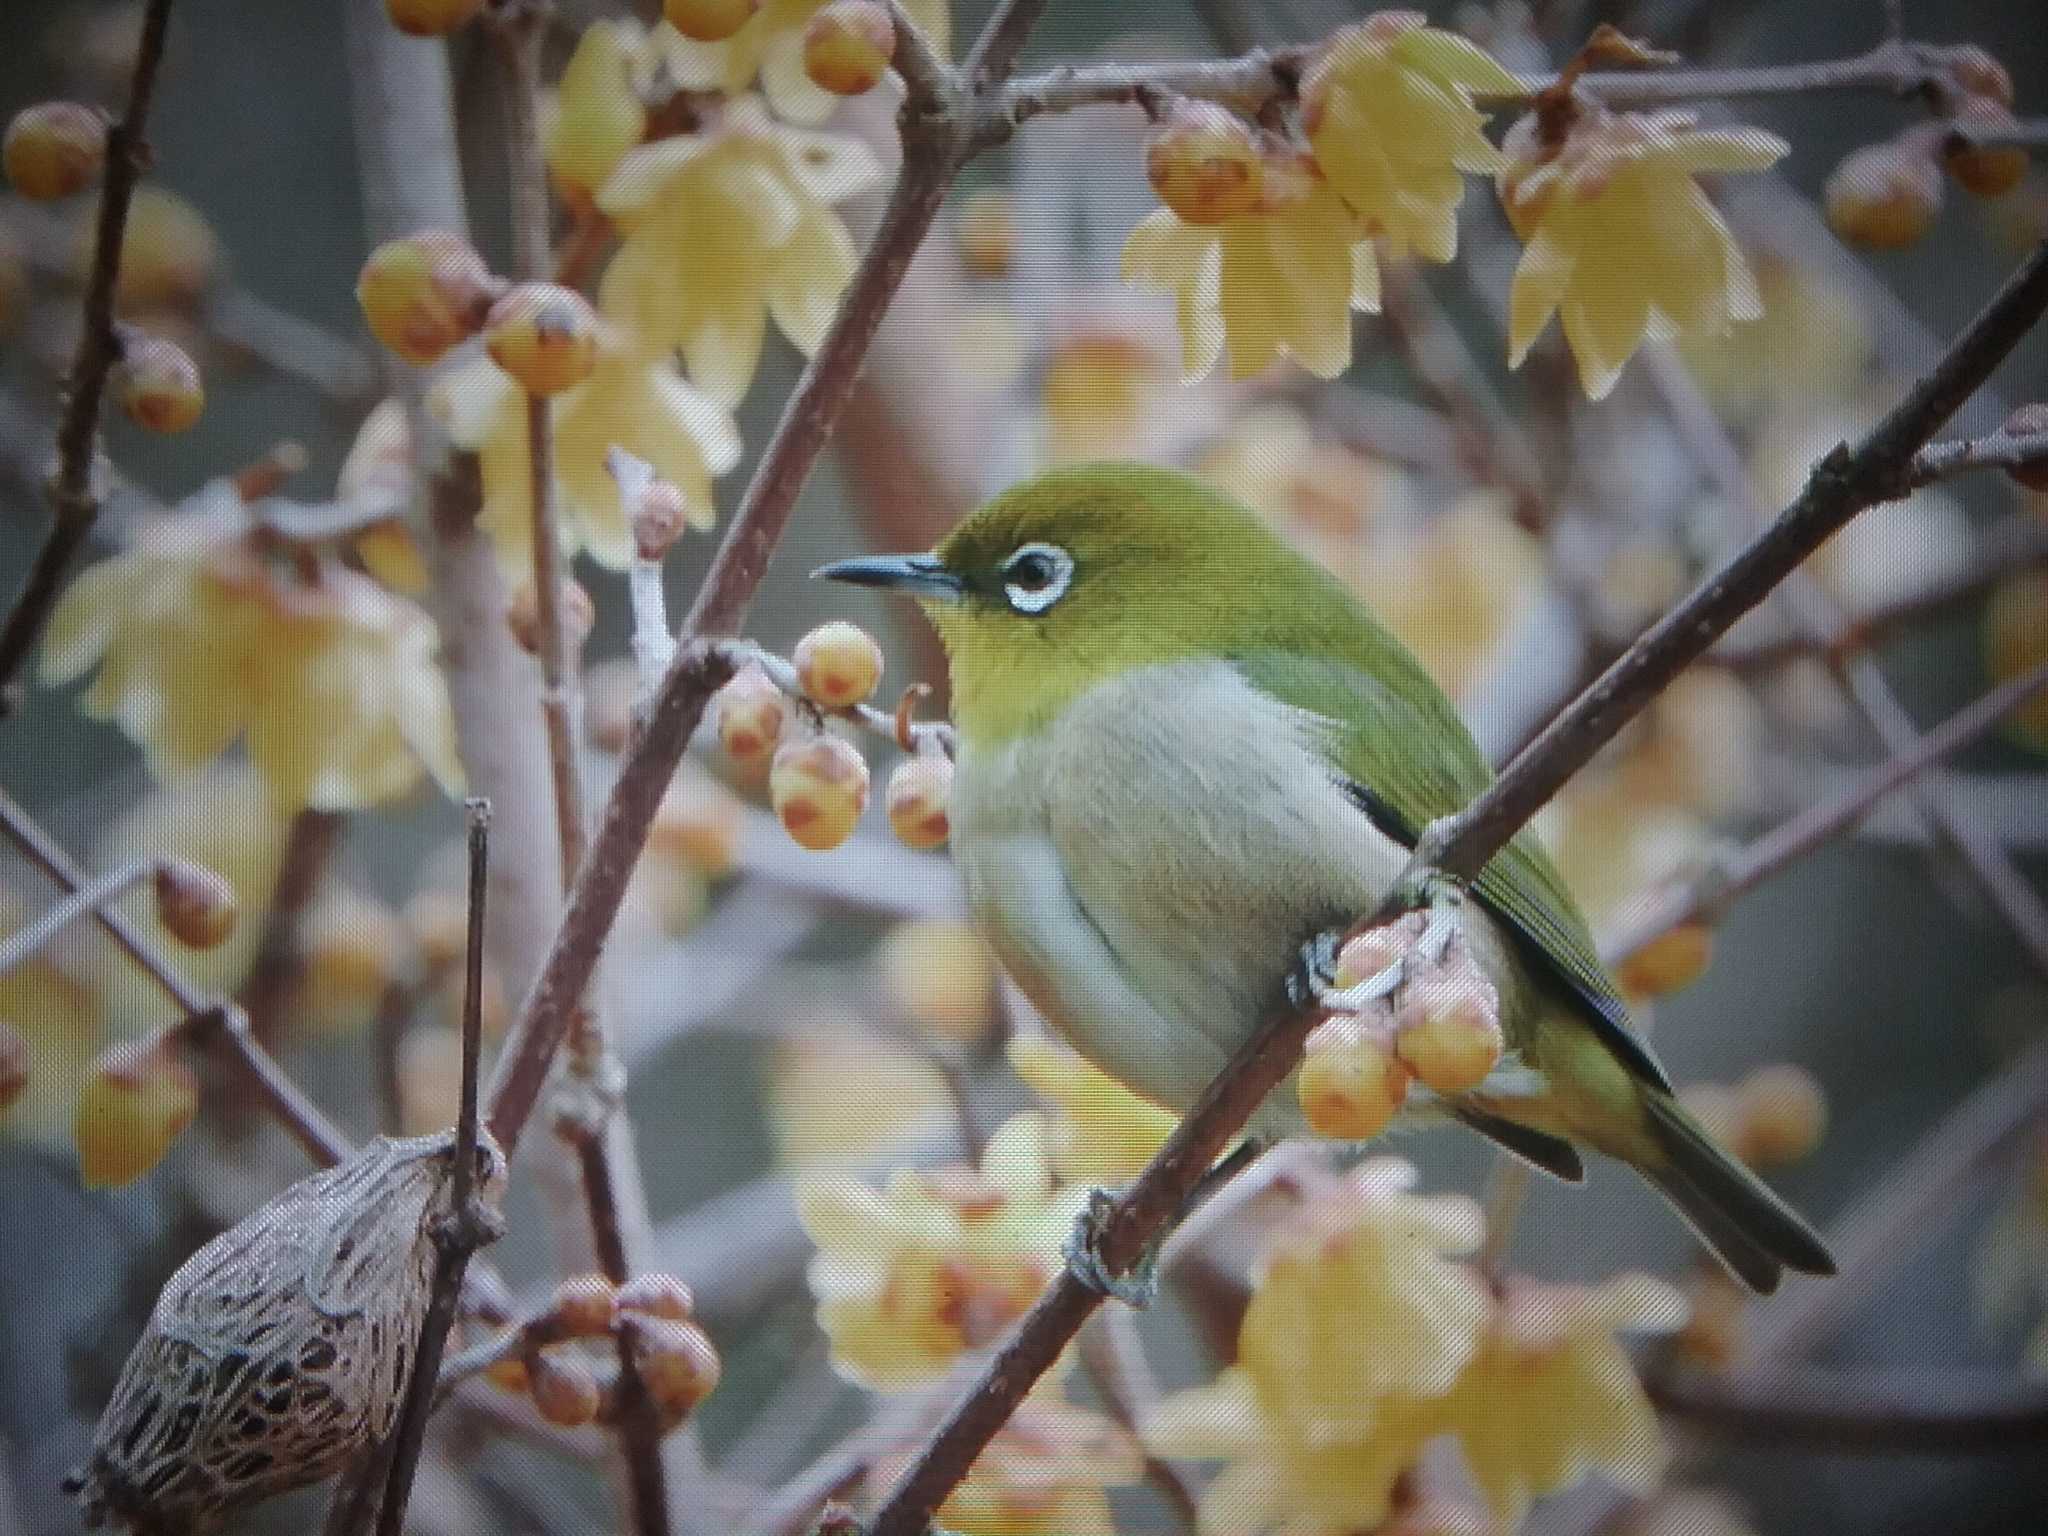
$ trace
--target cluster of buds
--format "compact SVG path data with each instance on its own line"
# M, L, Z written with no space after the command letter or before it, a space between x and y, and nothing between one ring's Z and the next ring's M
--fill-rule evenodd
M2003 64L1979 46L1967 45L1952 50L1947 60L1947 121L1913 127L1889 140L1857 149L1842 161L1826 182L1823 198L1828 223L1843 239L1874 248L1893 249L1913 244L1926 233L1941 210L1944 168L1964 190L1981 197L1999 197L2015 189L2025 177L2030 158L2022 147L1985 143L2015 129L2013 81Z
M588 1346L593 1340L624 1341L632 1352L635 1369L665 1433L680 1425L718 1384L722 1366L714 1345L694 1319L691 1292L678 1280L667 1274L644 1275L617 1285L593 1273L563 1281L543 1310L523 1323L485 1374L500 1389L530 1397L542 1418L562 1427L579 1427L593 1422L616 1423L621 1415L617 1373L603 1373L600 1359Z
M0 160L9 183L20 196L32 201L53 201L74 195L97 182L104 167L109 123L104 113L94 107L71 101L48 101L22 109L10 122L0 145Z
M1476 1089L1500 1061L1504 1048L1498 994L1460 933L1441 938L1433 929L1437 914L1409 913L1396 922L1353 936L1339 953L1335 989L1326 1002L1339 1008L1307 1037L1297 1084L1298 1099L1311 1128L1323 1135L1360 1141L1381 1134L1401 1111L1413 1081L1446 1096ZM1356 1007L1343 1006L1347 988L1369 992Z
M406 361L420 367L436 362L453 347L484 329L500 299L507 297L507 284L493 273L467 240L457 234L429 231L385 241L371 252L360 272L356 292L365 319L377 341Z

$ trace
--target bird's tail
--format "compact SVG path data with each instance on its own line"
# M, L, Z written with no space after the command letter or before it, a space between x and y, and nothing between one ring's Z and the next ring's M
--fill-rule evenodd
M1718 1258L1756 1293L1769 1294L1777 1288L1784 1267L1811 1274L1832 1275L1837 1271L1831 1254L1809 1224L1718 1143L1671 1095L1651 1088L1643 1095L1649 1127L1664 1157L1641 1165L1641 1171L1679 1210Z

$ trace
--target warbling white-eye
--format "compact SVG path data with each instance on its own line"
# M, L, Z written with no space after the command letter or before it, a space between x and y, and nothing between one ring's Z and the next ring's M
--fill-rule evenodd
M1054 471L1017 486L970 515L932 553L842 560L817 575L914 594L948 649L958 750L951 842L975 918L1007 970L1048 1021L1103 1070L1159 1104L1183 1112L1310 964L1389 893L1425 825L1460 808L1489 783L1490 769L1454 709L1414 657L1332 577L1230 499L1176 472L1109 463ZM1580 1144L1632 1164L1674 1204L1731 1270L1759 1292L1774 1289L1784 1268L1832 1274L1830 1254L1806 1223L1703 1130L1676 1100L1665 1072L1638 1035L1560 873L1526 830L1492 859L1456 909L1460 935L1498 991L1507 1056L1476 1090L1423 1101L1555 1176L1581 1179ZM1246 1129L1260 1139L1300 1133L1305 1124L1293 1092L1274 1093Z

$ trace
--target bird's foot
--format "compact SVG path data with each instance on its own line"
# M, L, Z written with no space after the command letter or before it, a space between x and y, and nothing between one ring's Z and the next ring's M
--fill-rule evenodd
M1063 1247L1062 1255L1070 1272L1081 1283L1101 1295L1140 1310L1149 1306L1158 1293L1158 1254L1162 1238L1155 1237L1127 1275L1113 1274L1101 1254L1100 1245L1104 1225L1116 1199L1110 1191L1096 1186L1088 1192L1087 1203Z
M1337 957L1343 938L1342 930L1330 929L1316 934L1297 951L1284 979L1285 994L1289 1006L1298 1013L1321 1004L1325 996L1333 990L1337 972Z
M1433 966L1441 965L1452 941L1459 934L1464 895L1462 888L1448 877L1434 871L1425 872L1418 892L1420 908L1426 915L1425 926L1404 960L1411 964L1421 961Z

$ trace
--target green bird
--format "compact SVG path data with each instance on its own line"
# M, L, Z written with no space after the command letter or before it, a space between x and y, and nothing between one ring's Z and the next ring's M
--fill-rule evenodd
M1134 464L1096 464L1043 474L984 504L930 553L838 561L817 575L914 594L948 650L958 751L950 837L974 918L1011 976L1048 1021L1101 1069L1156 1103L1182 1113L1285 995L1300 995L1305 965L1326 984L1331 936L1374 910L1394 885L1422 828L1468 803L1493 775L1454 708L1417 661L1338 581L1229 498L1181 474ZM1630 1163L1666 1196L1734 1273L1759 1293L1774 1290L1784 1268L1828 1275L1833 1260L1811 1227L1717 1143L1675 1099L1669 1078L1639 1034L1560 873L1526 830L1494 857L1457 907L1459 931L1499 993L1507 1056L1476 1091L1425 1101L1402 1118L1454 1118L1552 1175L1581 1180L1580 1145ZM1264 1103L1246 1132L1263 1141L1307 1130L1291 1087Z

